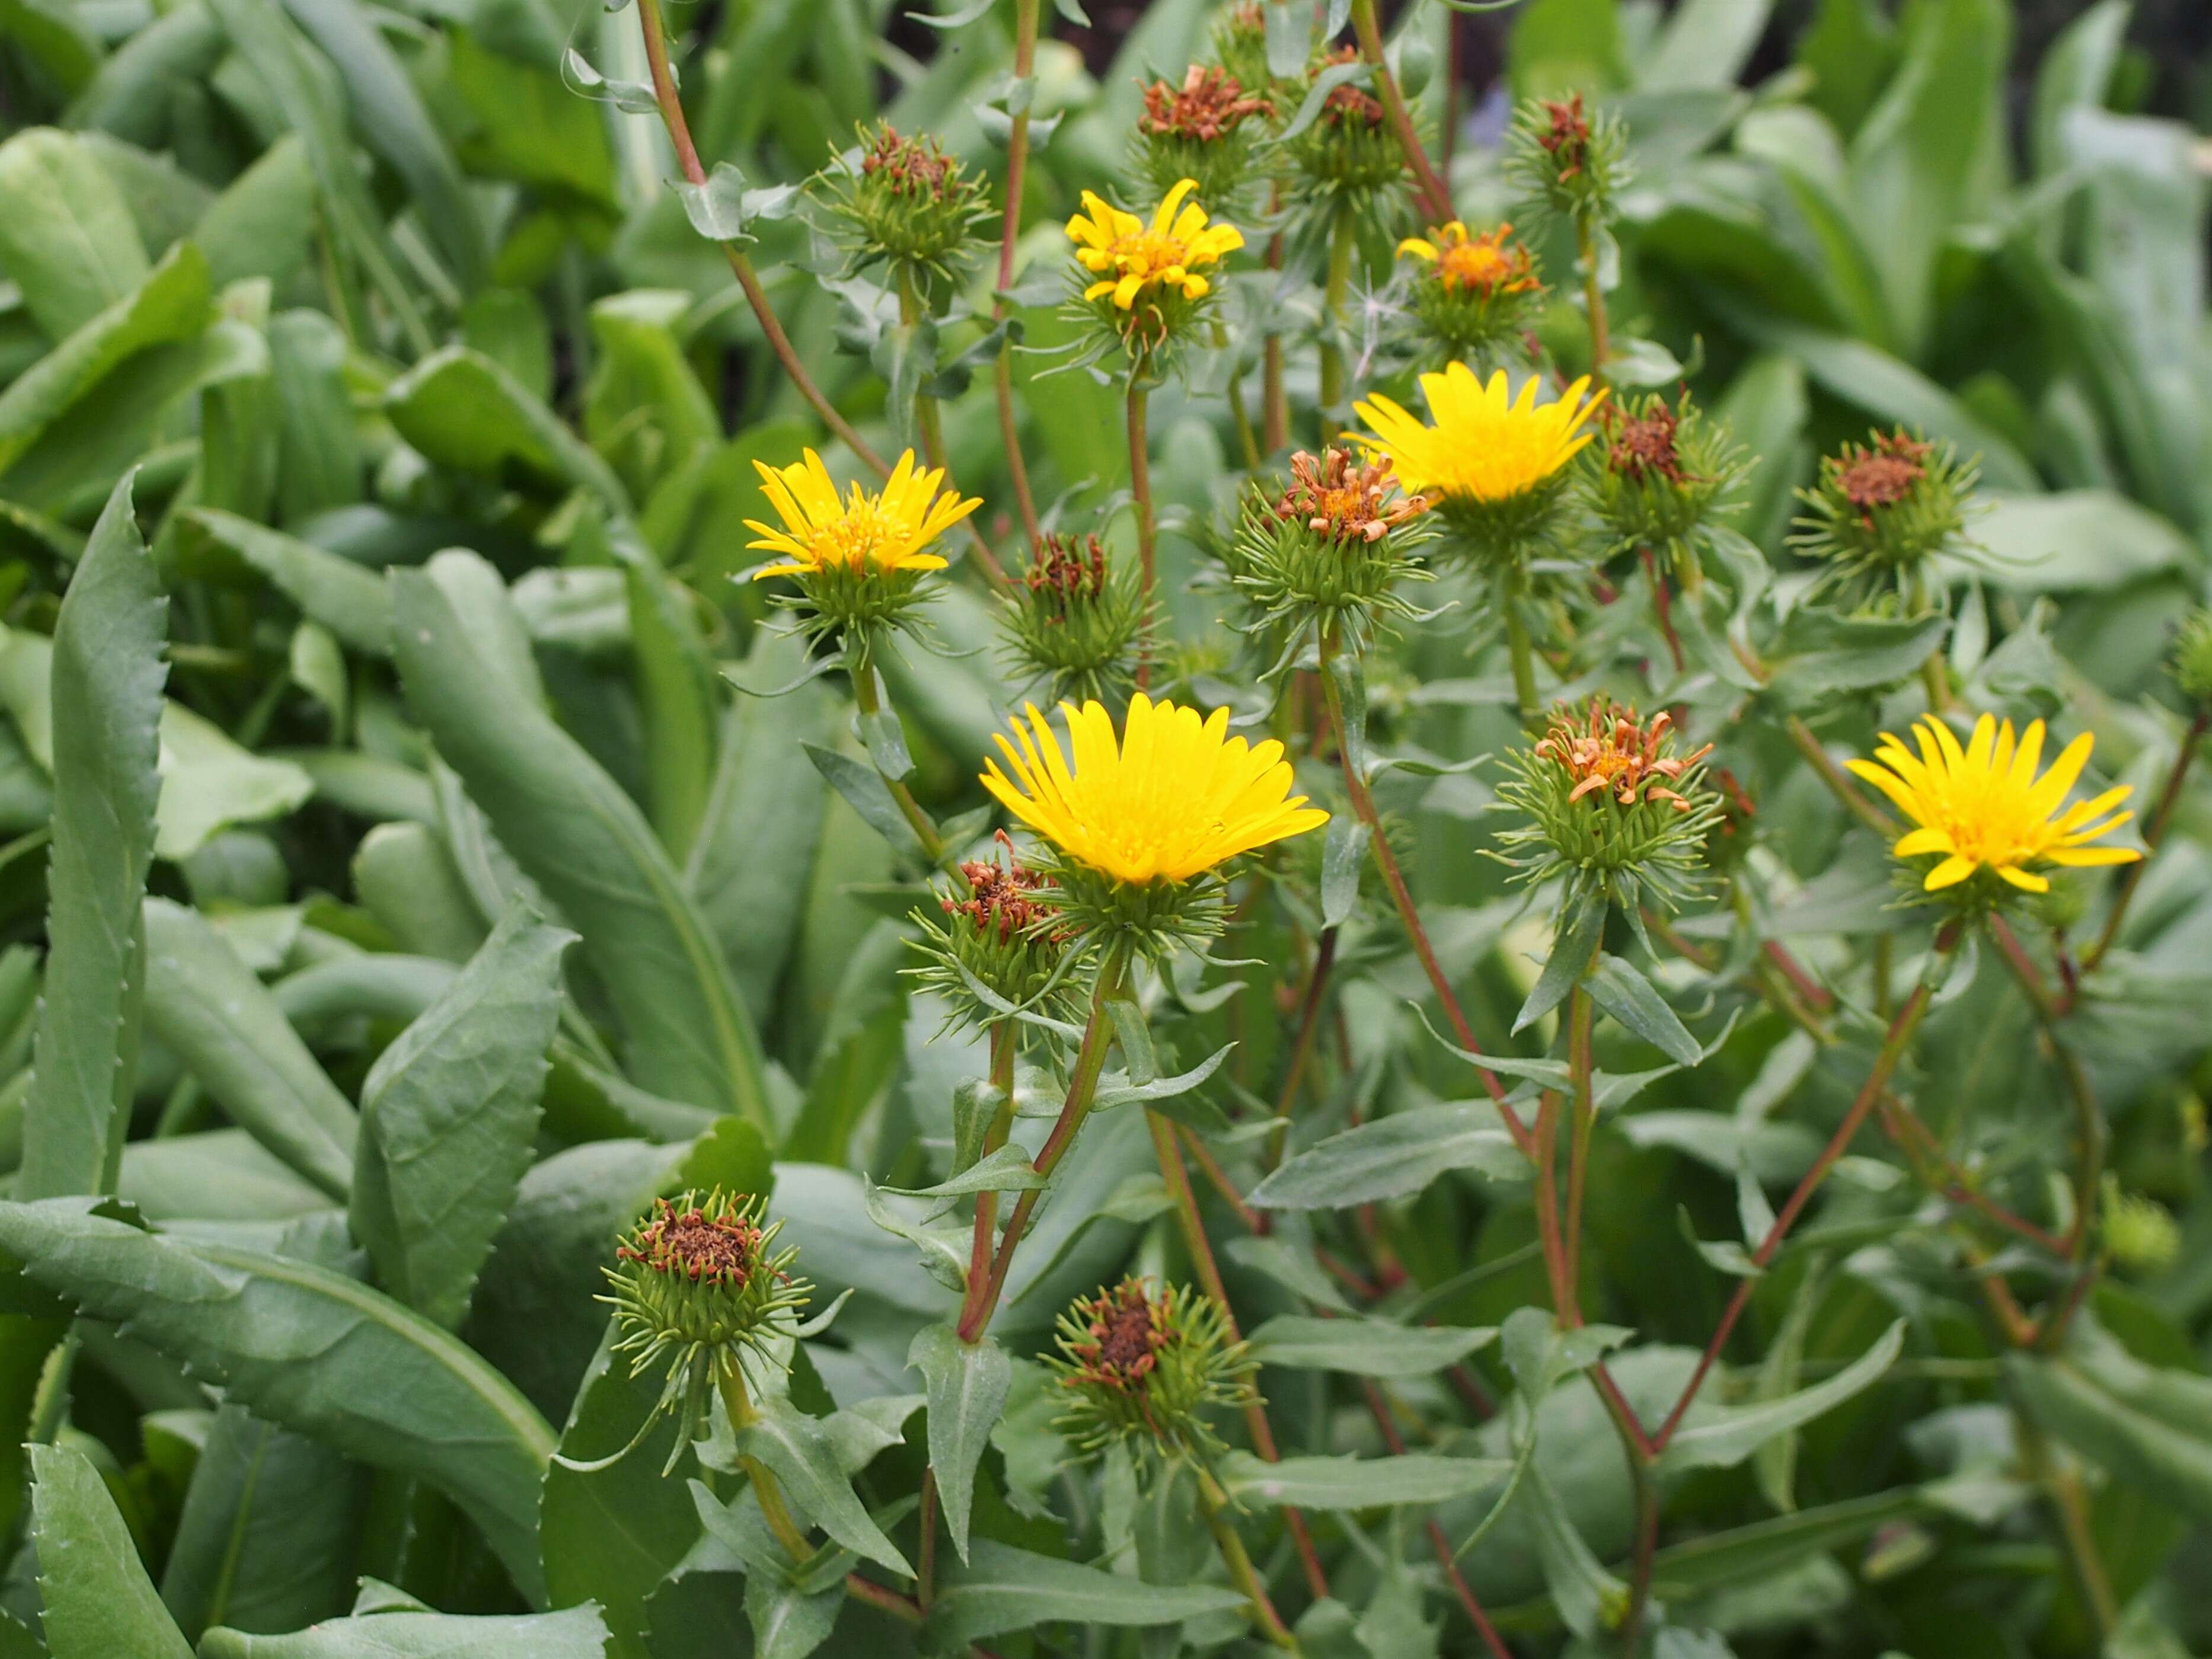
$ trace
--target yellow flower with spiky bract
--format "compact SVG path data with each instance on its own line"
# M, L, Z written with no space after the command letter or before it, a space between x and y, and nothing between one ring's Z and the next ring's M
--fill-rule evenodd
M2114 810L2133 793L2122 784L2060 810L2092 753L2094 736L2085 732L2072 741L2039 778L2036 775L2046 731L2043 721L2033 721L2016 740L2013 725L1984 713L1963 748L1948 726L1931 716L1916 722L1917 756L1893 735L1884 733L1875 759L1848 761L1851 772L1881 790L1916 826L1892 848L1899 859L1942 855L1923 880L1925 891L1954 888L1985 867L2012 887L2036 893L2049 891L2050 881L2027 867L2038 863L2062 867L2113 865L2134 862L2142 855L2132 848L2089 845L2131 820L2132 813Z
M996 742L1012 776L988 760L980 781L1008 810L1077 863L1126 886L1187 882L1241 854L1319 826L1329 815L1291 794L1294 777L1280 743L1270 739L1255 746L1227 736L1228 710L1219 708L1208 716L1139 693L1133 697L1119 742L1109 711L1097 702L1061 706L1071 739L1072 761L1044 715L1031 705Z
M1398 242L1396 254L1414 257L1434 267L1434 281L1447 292L1488 294L1530 291L1540 288L1528 249L1510 241L1512 225L1502 223L1493 231L1471 235L1463 221L1454 220L1431 230L1428 238L1407 238Z
M744 522L759 537L747 546L787 556L753 572L754 579L838 570L857 574L930 571L945 567L947 560L926 551L937 538L981 506L981 499L961 500L955 491L941 491L942 469L917 469L913 451L904 451L879 493L870 493L857 481L843 499L817 452L807 447L800 463L780 468L756 460L763 491L784 524L781 529L751 518Z
M1161 201L1149 226L1134 215L1115 208L1089 190L1082 193L1083 211L1067 221L1066 234L1078 245L1076 257L1084 267L1101 278L1083 290L1085 301L1110 295L1116 308L1128 312L1146 288L1170 285L1190 300L1202 298L1212 290L1210 280L1200 272L1245 245L1240 230L1226 223L1209 225L1204 208L1188 199L1197 188L1194 179L1180 179Z
M1390 463L1402 488L1445 503L1497 504L1534 492L1554 479L1595 435L1587 424L1605 394L1591 398L1588 377L1576 381L1554 402L1536 404L1537 379L1531 376L1516 397L1509 396L1509 376L1500 369L1485 384L1464 364L1454 363L1441 372L1423 374L1419 380L1435 425L1425 425L1402 406L1379 394L1354 405L1370 430L1359 441Z

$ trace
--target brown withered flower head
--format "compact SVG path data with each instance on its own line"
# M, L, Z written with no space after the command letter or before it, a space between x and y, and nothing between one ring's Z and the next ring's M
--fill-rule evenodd
M1303 451L1291 457L1290 476L1273 495L1255 488L1248 497L1239 530L1227 560L1232 582L1258 609L1257 631L1285 629L1284 647L1304 639L1309 627L1355 648L1364 644L1377 614L1409 617L1416 613L1394 590L1402 579L1426 579L1427 576L1408 556L1421 537L1419 522L1431 504L1425 497L1404 494L1388 463L1332 445L1318 457Z
M1676 485L1688 481L1676 441L1680 420L1674 409L1661 401L1637 412L1617 411L1617 417L1610 422L1606 464L1626 478L1639 483L1654 476Z
M1974 463L1960 463L1953 446L1899 428L1871 433L1866 444L1846 442L1837 453L1823 457L1814 486L1798 493L1807 510L1794 523L1790 545L1829 566L1818 587L1843 587L1858 603L1897 602L1916 614L1942 603L1942 588L1929 580L1928 561L1939 553L1969 560L1978 552L1964 534L1978 475Z
M1039 539L1020 584L1002 600L998 616L1003 652L1009 671L1029 682L1043 684L1052 698L1107 701L1127 692L1142 637L1150 625L1151 613L1132 568L1111 559L1098 536L1049 532Z
M979 932L995 933L1002 943L1034 932L1048 934L1057 942L1066 939L1066 929L1054 927L1059 914L1046 899L1044 878L1021 862L1004 829L995 832L994 856L990 859L963 861L957 869L967 887L967 897L945 896L939 903L946 916L963 916Z
M1584 463L1583 491L1591 512L1609 533L1613 553L1638 548L1672 560L1679 569L1698 559L1717 528L1738 506L1738 487L1746 474L1747 460L1723 427L1702 411L1686 391L1674 403L1657 392L1624 395L1601 413L1604 440Z
M1644 722L1635 709L1600 694L1579 710L1555 710L1545 736L1508 758L1511 774L1498 788L1498 806L1521 820L1498 837L1521 881L1564 877L1575 894L1603 893L1632 913L1643 903L1676 904L1694 883L1694 873L1705 865L1705 843L1722 810L1718 798L1703 782L1703 765L1713 745L1677 754L1671 714L1663 711Z
M987 857L961 863L953 887L937 894L939 917L918 909L912 914L921 935L910 942L923 960L905 971L947 1005L946 1025L981 1029L1005 1018L1007 1007L1037 1008L1054 1015L1073 1011L1076 998L1067 985L1081 948L1054 902L1055 894L1042 875L1023 863L1006 831L1000 830Z
M1275 112L1275 102L1263 93L1249 91L1237 76L1221 66L1192 64L1179 86L1162 79L1143 88L1144 108L1137 121L1137 159L1139 171L1163 193L1185 178L1196 180L1198 197L1219 209L1231 207L1256 173L1253 164L1255 142Z
M1231 1341L1220 1310L1211 1299L1179 1287L1131 1278L1075 1301L1058 1320L1057 1353L1046 1359L1068 1397L1055 1426L1079 1451L1089 1456L1121 1439L1164 1456L1211 1456L1222 1447L1206 1415L1211 1408L1242 1405L1253 1397L1250 1377L1256 1368L1242 1342Z
M1627 179L1626 131L1618 116L1592 113L1579 91L1563 100L1532 100L1521 106L1508 139L1508 168L1533 203L1547 212L1571 219L1584 229L1595 228Z
M1406 157L1396 134L1389 127L1383 105L1364 88L1348 82L1332 88L1313 121L1289 146L1303 195L1310 201L1332 202L1370 211L1382 206L1377 195L1401 184L1406 176ZM1358 50L1347 45L1317 57L1309 69L1309 85L1328 70L1358 61Z

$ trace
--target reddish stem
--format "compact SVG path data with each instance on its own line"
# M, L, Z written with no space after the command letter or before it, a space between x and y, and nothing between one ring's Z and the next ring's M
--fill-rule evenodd
M1438 1563L1460 1603L1494 1659L1513 1659L1510 1652L1491 1622L1480 1601L1457 1566L1455 1556L1440 1523L1432 1516L1426 1521L1426 1530ZM1407 1445L1395 1422L1381 1388L1371 1379L1362 1379L1367 1402L1391 1456L1403 1456Z

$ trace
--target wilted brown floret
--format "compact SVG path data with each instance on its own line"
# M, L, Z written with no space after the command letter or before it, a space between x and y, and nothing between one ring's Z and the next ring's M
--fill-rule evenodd
M653 1272L692 1281L742 1287L749 1277L762 1238L762 1231L743 1214L716 1215L690 1204L680 1209L667 1198L656 1198L652 1220L636 1232L635 1242L617 1245L617 1259L638 1263Z
M1548 734L1534 745L1534 753L1559 765L1577 781L1567 799L1571 802L1599 790L1609 791L1621 806L1633 806L1639 799L1668 802L1678 812L1690 811L1690 802L1667 785L1675 782L1713 749L1711 743L1684 757L1662 755L1661 745L1672 723L1671 714L1662 711L1644 724L1632 706L1616 705L1603 697L1594 699L1582 727L1565 712L1554 712Z
M1131 1391L1139 1390L1158 1363L1158 1351L1169 1338L1155 1317L1155 1310L1142 1282L1131 1279L1109 1291L1103 1291L1079 1310L1091 1340L1075 1345L1073 1353L1082 1369L1070 1382L1086 1381Z
M1563 182L1579 174L1588 164L1591 129L1579 91L1565 101L1540 100L1549 123L1547 130L1538 136L1538 143L1555 158L1558 179Z
M1834 482L1869 529L1872 529L1874 509L1893 506L1906 499L1927 475L1926 461L1934 446L1900 430L1886 434L1877 433L1870 448L1848 445L1834 466Z
M1139 130L1152 135L1178 137L1202 143L1211 143L1230 135L1244 120L1255 115L1270 116L1274 111L1270 99L1245 93L1238 80L1218 65L1190 65L1179 88L1163 79L1144 88L1145 112L1139 118Z
M1330 446L1320 459L1303 451L1291 457L1291 481L1272 510L1279 521L1304 523L1309 529L1339 542L1377 542L1394 527L1421 514L1430 504L1421 496L1400 496L1396 479L1387 463L1373 461L1355 464L1350 451Z
M964 861L958 868L970 894L966 899L945 898L939 901L946 915L966 916L980 931L996 931L1001 941L1009 942L1057 918L1059 912L1037 895L1045 883L1041 875L1026 868L1014 854L1011 840L1002 829L995 835L1004 863L997 859Z
M1049 533L1042 537L1025 575L1025 584L1033 594L1056 599L1063 609L1072 600L1099 598L1104 589L1108 573L1103 545L1096 534L1081 538L1061 533Z
M1676 412L1662 402L1654 401L1646 413L1623 415L1613 422L1607 453L1607 466L1614 472L1638 484L1654 475L1674 485L1692 481L1682 468L1676 442L1679 421Z
M933 136L905 138L886 123L878 131L860 160L864 177L881 178L895 193L902 196L940 197L958 164L945 154Z
M1384 124L1385 111L1379 100L1358 87L1348 83L1334 88L1322 104L1318 118L1334 128L1351 124L1376 129ZM1346 45L1331 53L1313 70L1316 76L1328 68L1358 61L1358 49Z

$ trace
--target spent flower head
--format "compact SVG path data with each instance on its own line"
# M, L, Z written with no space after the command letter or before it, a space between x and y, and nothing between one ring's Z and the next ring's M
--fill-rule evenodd
M1546 736L1508 758L1512 775L1498 788L1499 802L1519 814L1521 821L1498 835L1521 881L1531 882L1561 875L1577 890L1603 893L1633 914L1644 899L1673 906L1690 890L1705 863L1705 845L1723 816L1722 802L1703 778L1703 765L1713 745L1679 754L1671 714L1662 711L1646 721L1632 708L1599 694L1578 710L1554 709Z
M2171 674L2183 697L2199 710L2212 710L2212 608L2198 608L2185 621L2179 631L2170 660Z
M1431 229L1427 236L1404 239L1397 245L1397 256L1417 262L1412 278L1410 308L1422 332L1449 359L1477 356L1522 336L1545 293L1528 249L1513 239L1510 223L1473 235L1463 222L1455 220Z
M1385 194L1401 185L1408 176L1406 154L1379 99L1355 82L1346 81L1330 88L1312 122L1286 144L1299 195L1309 202L1373 215L1385 206ZM1358 50L1347 45L1316 57L1307 72L1308 94L1326 72L1358 63Z
M1613 552L1649 548L1656 554L1694 558L1703 532L1716 525L1735 505L1731 499L1748 471L1748 463L1722 427L1705 414L1685 391L1674 403L1656 392L1625 397L1601 413L1600 442L1590 452L1596 463L1584 472L1588 506L1610 538Z
M981 1028L1004 1018L1004 1004L1066 1016L1075 1012L1076 997L1066 987L1079 948L1067 922L1055 907L1045 876L1020 860L1005 831L1000 831L988 857L960 863L952 887L938 895L939 917L918 908L912 915L922 935L911 942L925 960L907 972L945 999L953 1025Z
M1138 693L1131 699L1120 739L1107 709L1097 702L1060 705L1070 735L1067 749L1034 704L995 740L1007 769L988 760L980 781L998 801L1053 849L1048 870L1057 905L1083 937L1117 935L1152 955L1218 931L1221 918L1220 867L1240 855L1319 826L1329 815L1291 793L1295 779L1280 743L1270 738L1255 746L1227 734L1228 710L1217 708L1209 717Z
M795 602L810 634L858 636L864 641L876 628L908 624L927 573L945 567L946 560L930 550L938 538L981 504L942 488L943 469L917 469L913 451L903 452L879 492L854 482L842 499L816 451L807 448L800 463L781 468L755 461L764 493L782 524L744 521L757 537L747 546L781 556L752 572L753 580L789 575L800 589Z
M1943 720L1925 715L1913 727L1917 754L1886 732L1873 760L1855 759L1846 763L1850 772L1880 790L1915 826L1893 844L1893 855L1900 861L1936 860L1920 876L1922 891L1945 893L1968 909L1990 909L2014 889L2040 895L2051 885L2036 867L2081 868L2128 863L2142 857L2135 848L2092 845L2134 816L2118 808L2133 790L2120 784L2069 807L2064 802L2091 755L2094 737L2086 731L2069 742L2047 771L2037 776L2046 729L2035 720L2016 738L2013 724L1984 712L1963 748Z
M629 1355L632 1377L665 1368L667 1381L651 1420L675 1410L685 1426L676 1454L703 1428L708 1395L717 1384L779 1365L778 1348L797 1331L795 1314L807 1301L812 1287L790 1272L798 1247L775 1248L781 1221L764 1222L763 1199L717 1190L654 1199L651 1212L623 1236L606 1275L617 1334L613 1352Z
M1795 520L1790 544L1828 566L1820 585L1843 587L1858 602L1875 602L1891 594L1917 612L1941 601L1929 588L1928 562L1939 554L1968 556L1974 551L1964 533L1978 474L1974 463L1960 463L1952 445L1920 439L1901 429L1872 434L1869 444L1845 443L1837 454L1822 458L1815 486L1798 493L1807 511Z
M1186 176L1168 190L1148 221L1104 201L1093 191L1083 191L1083 211L1068 220L1066 232L1085 278L1079 290L1079 310L1086 318L1107 330L1133 360L1154 360L1187 330L1217 291L1215 280L1221 260L1244 245L1243 235L1233 224L1209 223L1207 211L1194 198L1198 182Z
M1495 565L1516 560L1555 530L1570 463L1595 436L1589 421L1605 396L1589 397L1588 378L1574 381L1556 401L1537 404L1538 378L1526 378L1517 397L1510 396L1509 376L1500 369L1485 383L1463 364L1453 363L1442 372L1423 374L1419 380L1434 423L1428 426L1391 398L1377 394L1354 405L1369 430L1355 440L1392 467L1402 487L1431 500L1449 536L1481 562Z
M1009 668L1024 679L1043 681L1049 698L1089 699L1125 696L1133 681L1134 665L1151 627L1151 615L1133 566L1109 558L1098 536L1050 532L1040 539L1022 581L1003 596L998 617Z
M1143 88L1144 109L1137 122L1137 153L1139 167L1154 188L1164 193L1185 178L1194 179L1201 200L1229 202L1250 175L1255 146L1274 112L1274 104L1264 93L1249 91L1236 76L1218 65L1191 64L1180 85L1159 79Z
M1157 1286L1133 1277L1075 1301L1057 1320L1056 1353L1046 1360L1066 1395L1055 1426L1081 1455L1094 1456L1119 1441L1167 1458L1188 1456L1209 1459L1224 1448L1207 1417L1216 1410L1242 1407L1256 1397L1252 1379L1258 1367L1243 1342L1231 1341L1225 1320L1212 1299L1175 1286Z
M1318 457L1304 451L1291 456L1290 478L1273 497L1258 489L1246 498L1231 578L1257 608L1263 625L1291 624L1293 639L1303 638L1304 624L1342 637L1356 648L1364 644L1372 619L1380 612L1408 617L1415 613L1393 590L1404 579L1428 579L1409 555L1419 543L1427 498L1403 493L1389 464L1332 445Z
M1592 114L1578 91L1562 100L1529 100L1518 108L1507 138L1507 171L1532 204L1544 213L1569 220L1585 230L1599 226L1632 175L1626 159L1626 128L1615 114Z
M903 136L887 122L860 128L858 148L838 157L825 175L832 207L852 239L856 269L888 264L898 277L924 292L952 278L977 225L992 215L987 185L929 135Z

